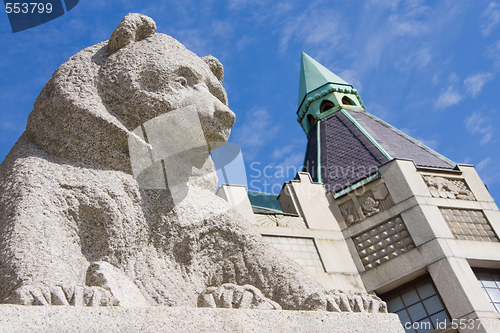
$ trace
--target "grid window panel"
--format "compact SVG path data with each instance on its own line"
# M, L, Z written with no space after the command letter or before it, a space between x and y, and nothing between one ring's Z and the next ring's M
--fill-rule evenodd
M382 297L387 304L389 312L394 312L399 316L400 320L405 328L406 332L429 332L439 327L444 322L450 322L450 319L439 296L431 280L428 278L393 291L387 296Z
M267 242L275 247L290 258L295 261L305 269L310 272L325 272L323 265L314 242L315 241L311 238L285 237L271 236L262 236Z
M455 239L494 242L499 242L497 235L496 235L483 212L479 210L455 209L441 207L440 210L450 229Z
M436 313L442 310L442 305L440 300L438 296L436 295L433 296L423 301L423 303L425 307L429 313Z
M394 298L386 302L388 307L390 310L390 312L396 312L402 309L404 309L405 306L400 297L396 297L398 298Z
M432 284L425 284L417 288L418 293L422 298L426 298L431 297L436 294L435 293L434 286L433 288Z
M419 302L407 308L407 311L411 318L413 322L416 322L427 317L426 309L425 309L423 303Z
M420 299L418 294L416 290L412 290L402 295L401 297L404 303L404 304L408 305L409 304L413 304L419 301Z
M352 238L353 241L363 265L366 270L373 268L402 254L407 252L415 247L412 239L401 217L399 216L391 220L386 222L374 228Z
M500 312L500 270L475 270L475 273L478 280L489 301L494 308L496 312Z

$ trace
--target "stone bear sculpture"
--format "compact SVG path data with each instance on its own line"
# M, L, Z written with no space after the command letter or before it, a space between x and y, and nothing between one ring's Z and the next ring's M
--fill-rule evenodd
M154 21L144 15L128 14L108 40L80 51L57 69L36 100L25 130L0 167L0 302L27 305L147 306L151 305L229 307L272 309L316 309L334 311L360 311L385 312L385 303L373 296L334 291L327 292L297 264L266 243L245 219L214 193L217 180L209 153L228 139L235 117L227 105L227 95L222 85L223 69L218 60L210 56L199 58L170 36L157 33Z

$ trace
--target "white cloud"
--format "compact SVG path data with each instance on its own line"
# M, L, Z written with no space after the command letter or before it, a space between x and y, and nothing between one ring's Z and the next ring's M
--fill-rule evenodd
M495 43L491 45L487 48L487 55L493 62L495 66L499 69L500 69L500 40Z
M428 48L424 48L419 50L412 53L408 54L400 61L396 61L396 67L401 70L406 70L410 68L415 66L419 67L423 67L427 66L432 59L431 53Z
M267 173L272 177L261 177L262 185L264 180L268 182L270 188L273 190L274 194L279 194L279 190L281 189L283 181L287 181L294 178L296 176L297 172L301 171L303 163L304 157L302 149L294 148L292 152L286 154L280 163L276 164L270 164L271 169Z
M232 141L240 145L244 150L244 158L247 160L252 160L264 145L266 145L276 134L279 128L275 123L267 110L262 108L246 112L243 125L233 129L234 136L232 137Z
M25 126L21 123L16 121L15 121L4 120L0 121L0 128L5 135L5 132L10 133L14 132L15 133L21 133L25 130Z
M284 175L286 180L290 179L295 177L297 172L299 172L303 166L304 156L303 152L299 152L297 153L291 154L286 157L278 166L280 168L284 171Z
M473 75L464 80L464 84L467 92L468 93L474 98L478 95L484 85L485 84L493 78L492 74L488 73L479 73L475 75Z
M432 83L435 85L439 83L439 76L436 74L434 74L432 79Z
M202 31L197 29L187 29L181 30L176 32L174 37L179 40L183 44L184 44L186 48L192 51L197 54L207 54L208 47L209 43L206 38L206 34Z
M500 4L499 4L495 2L491 2L488 7L484 12L482 16L484 20L481 25L481 29L482 33L484 36L488 36L493 29L497 26L500 21Z
M343 79L347 82L353 85L354 88L359 91L362 90L362 86L361 81L357 72L353 70L347 69L345 69L339 73L339 77Z
M448 78L449 83L452 84L457 83L459 82L459 78L457 74L458 73L452 72Z
M412 135L410 133L414 131L410 129L405 127L406 128L399 128L400 131L410 136Z
M476 165L476 170L479 171L486 167L490 160L490 157L488 157L484 159Z
M432 9L425 5L423 1L414 0L408 1L375 1L371 0L366 2L362 12L362 25L361 29L356 30L349 42L355 41L358 49L365 50L353 55L355 65L364 77L365 71L370 71L380 66L380 63L388 62L393 64L397 70L406 72L416 67L425 67L431 63L438 38L439 32L449 28L450 24L456 17L458 4L452 6L445 3L439 5L439 9Z
M393 31L399 36L410 36L417 37L422 35L428 33L430 28L427 23L418 20L410 19L407 17L401 18L398 16L393 16L389 18L389 23L392 27Z
M429 139L415 138L418 141L424 145L434 150L438 150L437 149L439 145L439 142L436 140Z
M347 37L346 29L342 27L342 23L345 19L336 11L328 9L318 10L316 6L311 6L312 9L307 11L299 16L287 16L286 20L283 24L283 28L279 28L281 33L280 44L280 52L284 55L287 51L290 40L303 42L307 46L314 49L318 53L331 55L332 51ZM328 20L312 20L313 17L328 17ZM315 56L316 60L321 61L321 57Z
M386 48L386 43L390 43L390 39L392 39L392 36L377 35L373 35L370 39L366 41L366 50L363 55L363 59L365 66L371 67L375 67L379 65L382 54Z
M266 4L266 0L230 0L228 1L229 5L229 9L234 10L242 10L250 6L261 6Z
M233 29L232 23L221 21L216 20L212 22L212 35L217 36L219 36L229 38L230 35L232 35Z
M283 182L294 178L298 172L302 170L304 156L303 151L303 147L296 144L286 146L282 149L277 149L273 152L272 156L275 160L271 162L267 161L267 163L254 165L251 169L254 175L249 177L254 179L249 184L250 189L272 193L278 195L281 189ZM258 179L255 175L256 170L260 170L260 176Z
M391 114L390 110L383 104L375 102L370 102L370 105L367 106L367 110L372 114L386 121L390 121ZM401 130L402 131L406 133L405 131Z
M240 52L244 50L247 46L254 44L254 45L258 45L258 39L250 36L248 35L244 35L237 41L235 45L238 52Z
M459 103L462 99L463 98L461 94L456 91L455 90L452 86L450 86L445 90L443 89L435 105L435 108L440 109L444 109L453 105L455 105Z
M272 154L272 157L275 159L280 159L287 155L293 151L294 145L288 145L281 148L276 148Z
M389 8L393 11L396 10L396 9L401 1L399 0L368 0L366 3L367 7L370 6L376 7L380 7L380 6Z
M487 143L492 140L494 128L490 125L489 126L490 120L486 117L484 117L480 112L475 112L465 119L465 123L467 131L472 134L478 134L482 135L481 145Z
M414 62L420 66L420 67L424 67L431 61L432 57L428 48L425 48L418 51L411 56L412 59L413 57L413 62Z

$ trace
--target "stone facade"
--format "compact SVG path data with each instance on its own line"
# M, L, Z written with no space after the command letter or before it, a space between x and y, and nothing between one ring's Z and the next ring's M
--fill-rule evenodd
M287 211L300 212L293 219L303 219L303 224L281 226L277 224L253 222L261 234L273 239L270 243L311 271L313 276L326 286L336 285L355 290L373 292L382 297L402 319L407 318L411 325L412 306L435 312L422 320L434 320L442 328L447 327L446 332L457 332L454 328L460 321L468 323L472 330L458 329L459 332L495 332L500 317L495 307L496 298L483 291L488 289L496 295L494 279L498 279L496 286L500 287L500 244L497 239L500 232L500 212L472 166L460 164L458 170L452 172L417 168L411 160L394 160L381 167L379 177L337 198L331 193L318 194L315 188L322 186L311 181L307 173L299 173L298 179L285 183L278 199L284 204L294 202L297 206ZM429 176L433 179L453 179L453 184L463 184L458 194L435 195L445 191L429 189ZM318 251L306 258L298 255L286 241L278 243L280 239L301 239L293 245L310 244L307 251ZM379 204L378 211L371 210L368 217L359 203L364 197L391 203L386 205ZM412 294L421 295L421 302L417 300L408 307L392 305L397 300L408 300ZM255 222L267 219L263 213L255 213ZM478 282L484 272L491 277L489 282ZM353 212L363 217L354 219L347 212ZM287 200L291 192L294 200ZM323 267L318 264L319 257Z

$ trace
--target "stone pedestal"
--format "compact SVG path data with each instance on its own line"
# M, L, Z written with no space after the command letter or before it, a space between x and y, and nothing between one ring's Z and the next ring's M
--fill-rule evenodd
M55 332L59 333L66 332L139 332L143 333L150 332L282 332L327 332L331 333L360 332L405 332L396 314L345 313L318 312L308 311L281 311L214 309L200 308L160 307L131 308L109 307L98 308L53 306L32 306L0 305L0 332Z

